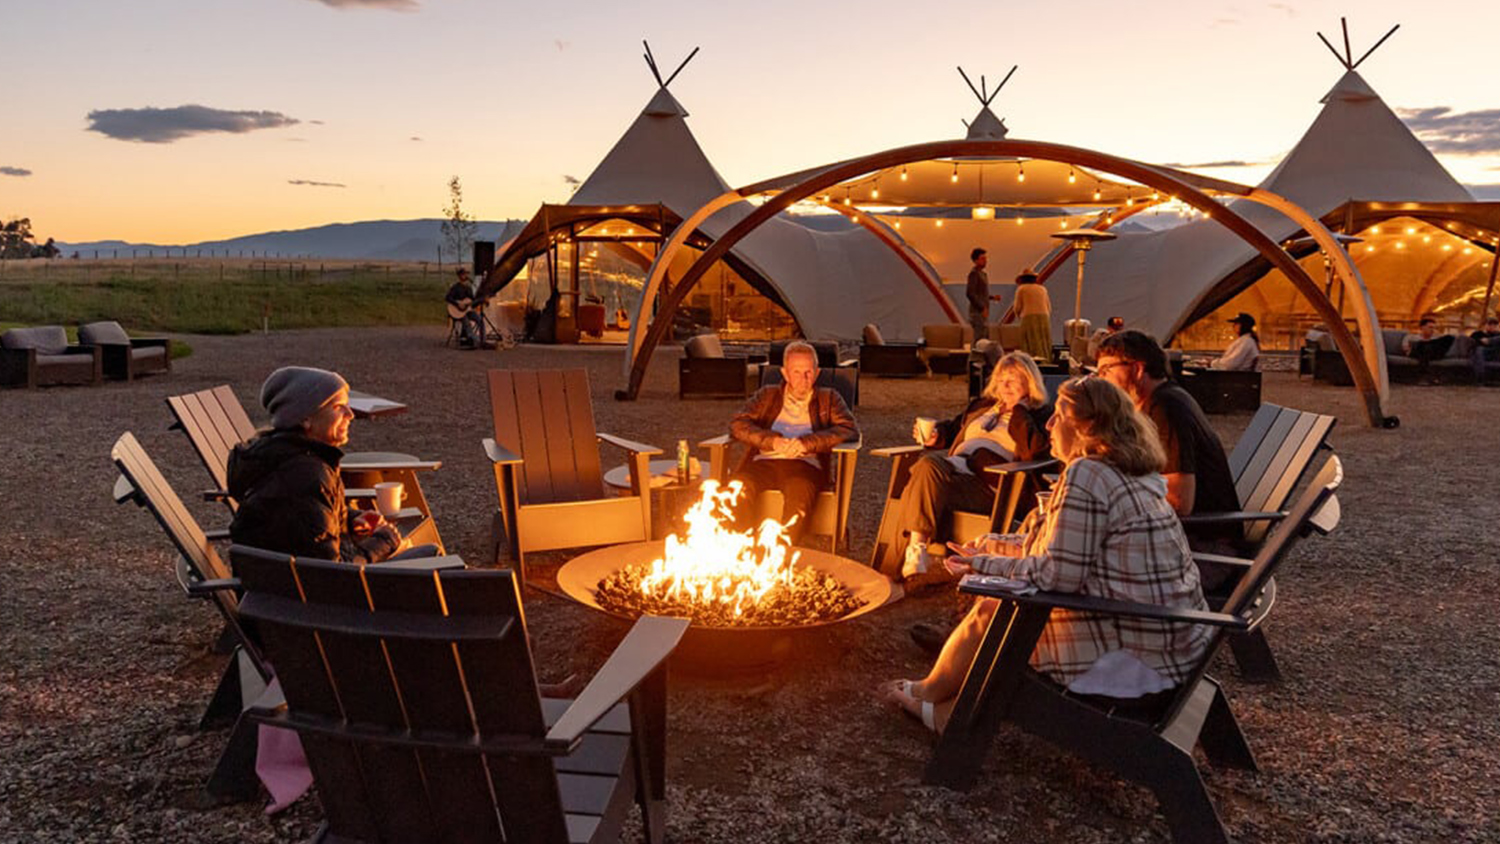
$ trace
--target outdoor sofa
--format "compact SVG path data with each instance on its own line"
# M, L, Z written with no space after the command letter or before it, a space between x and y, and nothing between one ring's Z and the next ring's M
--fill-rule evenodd
M108 378L119 380L132 380L139 375L155 372L169 373L171 358L168 338L131 338L118 323L113 321L100 321L79 326L78 334L80 345L99 347L102 351L103 374Z
M102 351L98 346L70 345L63 326L52 325L10 329L0 335L0 385L33 387L62 384L98 384L102 377Z
M1331 336L1326 331L1312 330L1305 335L1300 371L1338 386L1352 386L1352 377ZM1433 362L1428 369L1428 376L1446 382L1468 382L1473 380L1474 374L1472 358L1475 343L1466 331L1456 335L1452 346L1444 357ZM1408 332L1402 329L1382 329L1382 338L1385 348L1389 378L1394 382L1414 382L1422 376L1418 360L1403 353L1402 343ZM1486 380L1500 379L1500 361L1488 361L1486 365Z

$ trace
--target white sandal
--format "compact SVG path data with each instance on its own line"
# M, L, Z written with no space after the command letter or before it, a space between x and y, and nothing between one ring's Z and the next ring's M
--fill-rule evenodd
M902 709L919 718L923 725L933 732L938 732L935 723L935 705L933 701L917 698L912 689L914 682L910 680L899 680L896 687L899 693L910 699L920 703L919 713L912 713L903 705Z

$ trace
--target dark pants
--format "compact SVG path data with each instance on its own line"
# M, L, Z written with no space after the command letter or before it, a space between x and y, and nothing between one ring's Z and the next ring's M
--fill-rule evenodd
M1500 361L1500 338L1494 338L1489 345L1475 344L1471 359L1473 364L1476 383L1483 383L1486 379L1488 362Z
M1445 335L1426 340L1419 340L1412 342L1410 349L1410 356L1418 361L1420 367L1424 372L1431 362L1443 358L1453 346L1456 338L1451 335Z
M982 339L987 339L989 335L988 316L987 312L977 311L971 307L969 311L969 320L973 334L973 339L971 342L976 343Z
M468 345L481 345L484 339L484 325L482 315L476 311L470 311L460 319L462 341Z
M822 468L800 459L753 459L735 475L734 479L744 483L746 490L737 511L740 529L753 529L759 525L755 521L756 502L760 492L772 490L781 491L784 501L781 521L784 525L798 518L786 531L793 545L800 544L812 506L826 482L826 475Z
M916 460L910 471L908 482L900 496L901 518L899 523L904 531L922 533L931 541L941 518L951 509L976 512L989 512L994 506L995 491L978 476L961 473L940 452L929 452Z

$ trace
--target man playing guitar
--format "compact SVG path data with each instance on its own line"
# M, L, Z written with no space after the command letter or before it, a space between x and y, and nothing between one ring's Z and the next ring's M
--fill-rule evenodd
M457 269L457 279L447 292L445 297L449 317L461 323L460 349L489 348L484 342L484 322L482 312L485 300L475 300L469 272L467 268L461 267Z

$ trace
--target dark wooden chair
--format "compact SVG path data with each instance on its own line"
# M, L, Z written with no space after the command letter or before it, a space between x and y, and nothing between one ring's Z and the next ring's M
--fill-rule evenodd
M1229 513L1199 512L1182 518L1183 524L1189 528L1229 522L1242 525L1241 549L1250 556L1262 545L1272 525L1284 516L1284 508L1322 450L1329 449L1327 439L1337 421L1335 417L1268 404L1262 404L1227 458L1242 509ZM1258 629L1247 634L1231 636L1229 644L1244 679L1254 682L1273 682L1281 676L1264 630ZM1224 599L1224 594L1210 595L1210 599ZM1208 561L1208 556L1194 555Z
M862 439L837 445L833 450L826 487L819 492L808 514L806 531L810 534L830 537L833 553L838 554L848 543L848 526L854 473ZM705 478L725 482L730 479L730 448L733 443L732 437L726 434L700 442L699 446L709 457L709 468ZM755 523L767 518L782 521L784 501L780 491L768 490L761 493L756 503Z
M709 333L692 336L684 344L684 357L679 360L679 399L700 398L745 398L757 388L766 359L763 355L727 356L718 335Z
M0 335L0 386L20 386L28 388L69 384L99 384L103 375L103 351L98 346L69 345L65 329L60 325L8 329Z
M253 438L258 432L238 398L227 384L195 392L168 397L166 401L175 421L172 427L184 431L216 487L204 493L205 498L222 502L233 512L238 505L227 493L227 469L229 456L234 447ZM367 500L373 498L372 484L381 481L400 481L404 486L406 504L428 519L412 540L417 544L442 544L419 480L419 473L441 468L441 461L425 461L408 454L385 452L347 452L341 462L341 473L350 497Z
M112 492L117 503L132 502L150 511L178 553L176 573L179 584L191 599L211 601L225 624L218 643L231 654L214 693L198 724L201 731L234 725L229 740L206 786L207 793L220 800L251 800L259 791L253 769L255 753L255 729L242 713L265 693L272 674L258 643L240 622L238 585L213 543L227 538L227 531L204 531L134 436L127 431L115 442L110 455L120 475ZM391 567L410 567L420 569L463 567L461 558L448 556L387 563Z
M129 381L140 375L156 372L169 373L171 366L170 341L166 338L154 338L130 337L118 323L113 321L104 321L80 325L78 331L80 345L99 347L102 351L102 365L104 377Z
M495 436L484 439L483 446L492 463L499 502L491 530L497 559L503 541L513 554L521 580L525 584L525 554L529 552L639 541L650 538L652 521L648 463L661 449L596 431L586 370L489 370L488 381ZM629 495L606 497L598 443L602 441L620 448L627 453L631 485Z
M1205 413L1212 414L1247 413L1256 411L1261 406L1262 374L1258 370L1246 371L1217 370L1204 367L1184 367L1178 379L1181 384L1198 403Z
M1008 722L1152 792L1160 804L1173 840L1179 844L1219 844L1229 840L1201 777L1192 751L1200 745L1212 763L1256 771L1255 760L1219 684L1205 673L1225 633L1255 630L1270 609L1261 595L1294 539L1334 493L1336 484L1308 487L1282 522L1273 531L1218 613L1130 603L1081 594L1040 592L1022 597L972 585L960 586L963 592L1000 599L1001 604L986 632L957 699L955 708L924 773L924 782L968 791L976 780L1002 723ZM1163 707L1150 711L1132 710L1126 702L1074 694L1028 667L1029 659L1054 609L1213 626L1215 632L1200 662Z
M666 660L689 625L686 619L642 617L575 701L541 700L516 579L510 570L407 572L300 560L234 547L230 554L244 591L240 612L255 623L284 690L285 708L251 710L259 723L298 731L327 821L316 840L324 842L590 842L616 840L632 802L640 806L646 841L662 842L665 830Z
M990 510L983 513L951 509L929 542L955 541L961 543L987 533L1009 531L1013 525L1027 480L1031 479L1036 489L1045 489L1043 474L1057 471L1061 464L1057 459L1011 462L987 467L986 471L999 475L999 484ZM886 497L869 566L894 579L900 577L907 540L898 519L900 498L906 487L914 464L928 449L916 444L872 449L871 455L891 458L891 469Z

